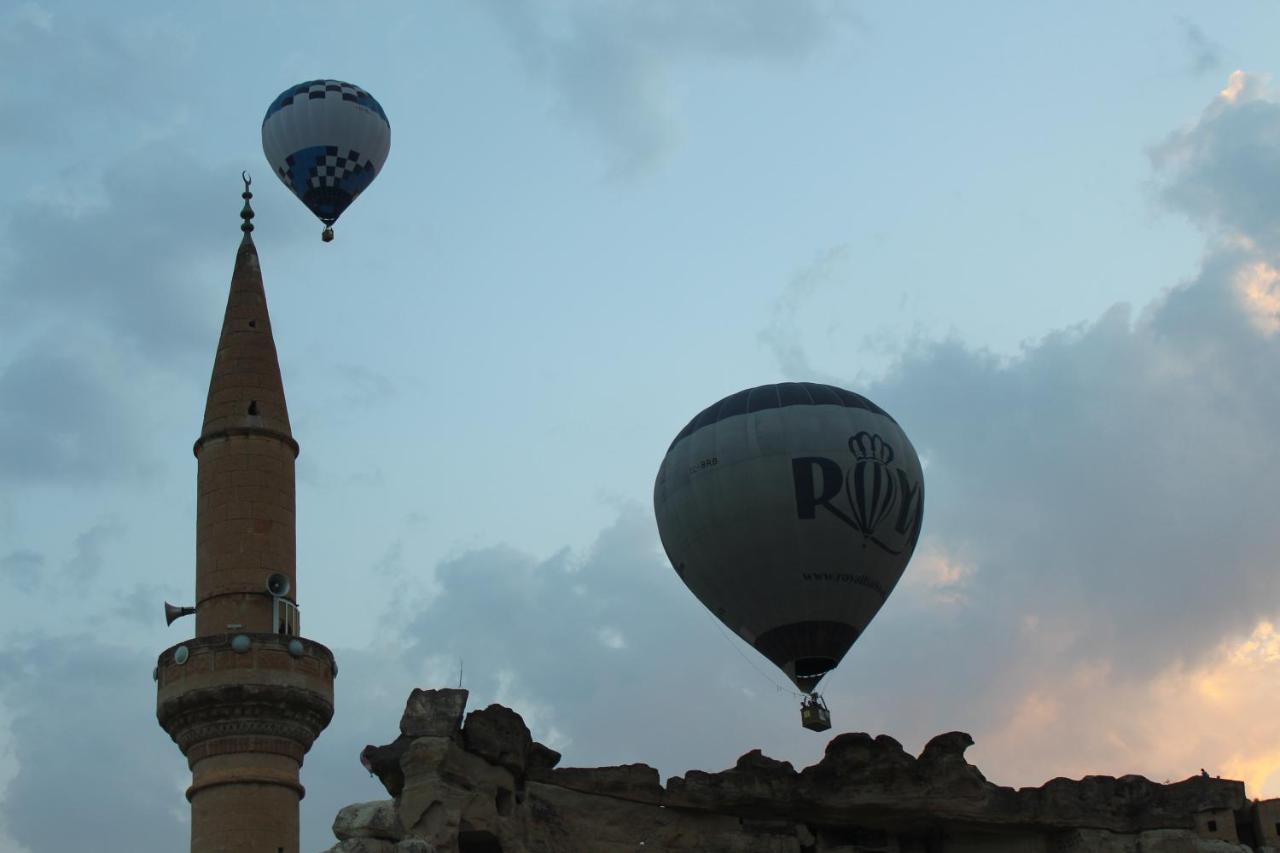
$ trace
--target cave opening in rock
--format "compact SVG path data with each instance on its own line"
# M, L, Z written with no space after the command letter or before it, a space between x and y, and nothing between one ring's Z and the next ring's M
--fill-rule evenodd
M503 848L497 837L488 831L482 830L462 830L458 836L458 853L503 853Z

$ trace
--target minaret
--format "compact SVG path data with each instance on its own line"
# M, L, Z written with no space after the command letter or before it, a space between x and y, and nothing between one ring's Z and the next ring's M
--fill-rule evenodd
M300 448L292 436L253 232L249 177L245 176L242 240L236 258L201 431L194 448L198 469L195 637L164 651L159 657L157 717L188 760L194 778L186 793L192 809L191 853L299 853L299 803L305 792L298 779L304 755L332 717L336 664L329 648L299 635L295 557L295 460ZM184 611L166 607L170 619Z

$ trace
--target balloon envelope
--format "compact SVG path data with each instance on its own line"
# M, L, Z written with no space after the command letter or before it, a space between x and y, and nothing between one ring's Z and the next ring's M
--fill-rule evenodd
M269 107L262 123L262 139L264 152L273 170L286 186L325 224L331 226L382 169L389 151L390 127L381 105L367 92L351 84L334 80L314 80L291 87L280 94Z
M673 567L697 598L723 622L780 668L800 689L811 693L824 675L835 667L878 611L904 571L918 539L923 515L923 474L917 455L900 426L884 411L864 397L837 387L812 383L782 383L743 390L705 409L677 435L661 464L655 483L655 512L662 542Z

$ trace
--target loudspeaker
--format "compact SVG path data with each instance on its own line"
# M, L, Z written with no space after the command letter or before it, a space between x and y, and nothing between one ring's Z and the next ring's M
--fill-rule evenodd
M167 625L171 625L175 620L184 616L194 614L197 610L193 607L180 607L164 602L165 617Z
M267 591L274 597L281 597L286 596L290 592L291 586L289 579L281 573L272 573L268 578L266 584Z

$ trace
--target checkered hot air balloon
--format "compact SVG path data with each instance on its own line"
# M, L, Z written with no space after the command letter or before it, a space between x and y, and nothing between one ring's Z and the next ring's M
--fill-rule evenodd
M919 536L923 515L923 471L905 432L886 412L865 397L837 387L812 383L784 383L747 389L727 397L701 412L676 436L660 466L654 489L655 514L663 547L682 581L715 616L784 672L802 690L812 694L820 680L839 663L886 600L905 569Z
M262 124L263 150L272 169L287 187L326 225L322 237L327 242L333 239L333 224L378 174L385 163L390 147L390 126L381 105L366 90L338 80L314 80L287 88L270 104Z

